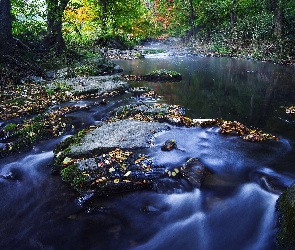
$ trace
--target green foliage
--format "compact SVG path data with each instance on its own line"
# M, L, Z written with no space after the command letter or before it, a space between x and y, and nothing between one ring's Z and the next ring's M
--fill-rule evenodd
M13 35L17 36L26 41L31 41L40 40L40 35L45 34L46 28L46 13L45 2L44 0L38 1L29 1L15 0L11 0L12 8L11 13L13 17L12 29Z
M69 3L64 16L64 32L65 38L68 43L90 45L99 40L104 42L115 38L128 45L132 45L139 40L148 36L149 24L149 18L147 18L146 8L144 6L141 0L131 0L109 1L111 0L100 1L86 0L82 1L71 0Z
M121 48L129 48L145 38L152 37L165 38L169 36L175 36L194 37L203 43L210 44L210 48L221 54L249 54L260 59L271 60L281 60L295 57L295 2L287 0L209 0L205 1L199 0L120 0L116 1L108 0L70 0L31 1L12 0L13 34L24 41L39 41L53 28L52 24L57 23L63 13L63 36L68 46L74 48L89 47L97 44L101 46ZM56 3L67 4L64 13L59 12L51 17L51 25L46 12L52 13L53 7L64 9L56 5ZM91 68L81 70L97 74Z

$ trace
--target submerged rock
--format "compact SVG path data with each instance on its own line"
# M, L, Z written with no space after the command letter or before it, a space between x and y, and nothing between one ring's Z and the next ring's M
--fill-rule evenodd
M14 180L12 181L16 180L16 176L15 174L11 172L11 170L8 171L0 174L0 178L8 180Z
M274 172L260 170L256 170L250 174L250 179L254 181L260 185L260 187L264 189L269 192L276 194L280 194L287 189L288 185L290 185L287 180L285 183L284 180Z
M173 140L166 140L164 144L161 146L161 150L164 151L170 151L177 148L177 145L175 141Z
M210 172L201 161L197 158L190 158L187 162L183 164L183 165L180 169L180 171L183 177L187 179L194 187L200 188L205 177L211 174L210 173Z

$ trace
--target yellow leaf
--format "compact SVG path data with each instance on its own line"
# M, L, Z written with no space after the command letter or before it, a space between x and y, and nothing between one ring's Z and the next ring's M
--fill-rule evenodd
M125 177L129 176L131 173L131 171L129 171L125 174L124 175Z

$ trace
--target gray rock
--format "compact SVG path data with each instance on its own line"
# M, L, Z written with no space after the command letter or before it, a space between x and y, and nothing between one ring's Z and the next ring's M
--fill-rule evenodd
M75 77L76 75L73 69L69 67L65 67L67 68L60 69L54 72L55 71L49 72L48 71L48 75L52 77L54 79L66 79Z
M95 158L87 158L89 159L79 161L78 164L78 169L81 171L89 170L93 170L97 168L97 164L95 160Z
M70 151L73 154L85 154L99 148L114 148L118 147L123 149L140 148L148 147L148 140L153 135L151 131L158 132L165 130L168 128L166 124L155 122L145 122L129 120L121 120L119 121L105 124L86 134L79 145L75 145L71 146Z
M70 89L69 92L75 93L84 92L95 92L99 95L110 91L127 88L128 85L126 81L124 81L117 76L94 76L90 77L77 77L69 79L63 79L60 83L67 85ZM59 84L59 80L57 80L47 85L49 89L55 89Z

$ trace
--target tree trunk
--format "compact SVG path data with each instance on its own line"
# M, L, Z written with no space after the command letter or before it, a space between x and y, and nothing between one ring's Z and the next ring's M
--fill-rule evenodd
M231 16L231 28L233 29L237 21L237 0L232 0Z
M65 49L66 45L62 35L62 20L64 11L69 1L70 0L47 0L47 34L44 40L44 43L45 47L50 48L54 48L58 53Z
M13 36L12 35L12 21L10 13L11 7L10 0L0 0L0 54L2 54L9 46L9 45L12 41Z
M276 0L274 3L275 8L274 23L275 27L274 28L274 34L277 40L280 41L282 37L283 18L283 11L282 6L280 2L280 0Z
M193 4L193 1L191 0L189 0L190 10L190 21L191 31L191 35L194 36L195 34L195 12Z
M108 0L100 0L100 4L102 5L102 10L101 14L102 28L103 32L106 31L107 21L107 4Z

